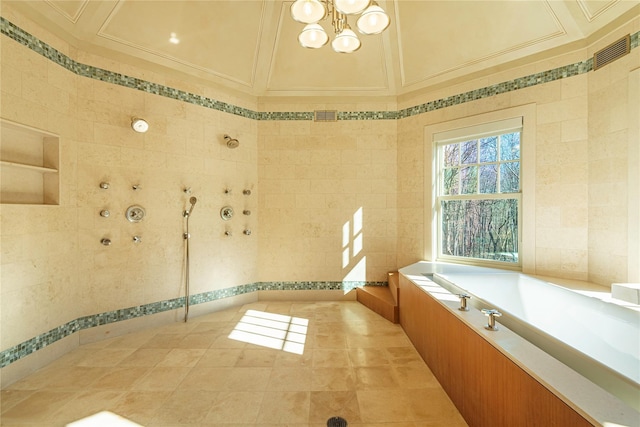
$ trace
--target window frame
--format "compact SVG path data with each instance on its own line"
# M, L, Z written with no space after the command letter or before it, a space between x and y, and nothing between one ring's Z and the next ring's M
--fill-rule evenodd
M535 199L535 170L536 108L535 104L526 104L497 111L492 111L425 126L424 130L425 150L425 188L427 200L431 200L431 209L425 209L425 237L424 256L425 260L489 266L522 271L534 271L535 267ZM443 255L441 249L442 239L438 193L436 188L439 184L437 146L436 141L443 143L485 137L487 132L496 134L505 133L495 122L506 122L512 119L517 120L517 126L520 130L521 145L520 156L520 193L506 193L496 196L485 193L479 195L481 199L496 198L518 198L518 263ZM461 199L467 198L467 195L459 195ZM506 126L512 130L514 126Z

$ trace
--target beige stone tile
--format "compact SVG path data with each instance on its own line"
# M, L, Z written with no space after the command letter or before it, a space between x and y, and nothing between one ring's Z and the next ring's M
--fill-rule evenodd
M169 351L165 356L156 366L161 367L192 367L196 365L206 350L204 349L189 349L177 348Z
M129 390L135 382L148 373L149 369L148 367L114 367L109 370L109 372L99 378L89 386L90 388L95 389L125 390Z
M393 369L389 366L387 367L361 367L355 368L356 380L356 388L359 390L388 389L397 389L399 385L395 377Z
M329 367L349 367L350 365L349 357L346 349L314 349L312 353L312 365L314 368Z
M49 378L46 387L50 389L81 390L89 386L109 371L109 367L64 367L55 371Z
M179 389L184 390L232 391L264 391L268 382L271 371L271 368L232 368L222 367L220 368L196 368L181 382Z
M350 333L356 333L356 331L348 328L350 327L345 328L342 322L333 321L331 322L313 322L312 326L314 331L315 331L314 336L318 334L323 334L327 335L338 332L347 336Z
M359 423L354 426L358 427L429 427L425 424L421 423L416 423L409 421L405 421L407 422L373 423L364 422L366 423ZM433 427L449 427L445 424L441 425L433 425Z
M62 391L54 391L47 390L43 391L38 391L34 393L2 414L2 418L3 426L5 422L24 422L41 423L51 419L60 406L70 401L76 396L76 392Z
M120 337L114 338L108 341L106 347L113 348L128 348L137 349L145 343L150 339L157 334L157 330L153 329L152 330L136 332L127 334Z
M391 335L383 336L385 335L367 336L348 336L348 346L351 348L368 348L391 347L401 347L410 345L409 339L404 335L397 335L393 336Z
M176 348L183 339L185 335L177 334L171 334L159 333L151 338L143 344L140 348Z
M445 392L440 388L424 388L426 389L408 390L403 390L400 394L409 407L411 415L416 422L448 423L451 426L466 426L465 422Z
M179 425L192 425L205 421L212 405L216 401L217 392L205 391L198 391L196 394L191 391L178 390L171 395L158 409L153 418L154 421L168 424L175 423Z
M282 392L275 392L265 393L260 408L257 419L257 424L268 423L272 423L284 425L287 423L307 423L309 418L310 396L309 391L288 392L284 391Z
M208 414L204 422L214 425L228 425L232 422L237 424L244 423L253 425L256 421L261 404L265 393L261 392L219 392L212 403Z
M203 321L195 324L195 326L191 333L196 334L209 334L216 335L228 330L229 322L223 321L218 322L212 321L207 322Z
M310 404L309 423L326 423L332 417L338 416L346 420L349 425L360 422L360 411L358 403L357 396L355 391L312 391L310 394Z
M327 349L334 348L341 349L347 347L347 342L345 334L337 333L330 334L328 333L318 333L314 335L312 343L313 348L320 348Z
M292 353L288 352L279 352L274 363L274 368L282 368L287 367L291 368L298 367L312 367L312 351L305 344L305 349L303 354Z
M0 390L0 410L3 414L5 412L34 393L34 391L28 390Z
M287 427L310 427L310 424L304 423L299 423L295 422L297 423L276 424L268 423L264 423L258 424L262 427L282 427L283 425ZM326 422L325 424L320 427L326 427ZM242 426L246 427L246 424Z
M439 383L428 367L424 364L421 365L417 364L405 366L393 366L394 375L400 387L407 389L435 387L440 387Z
M243 349L237 359L235 366L240 367L272 367L280 350L262 349Z
M148 373L136 381L132 386L132 390L141 391L170 391L175 390L183 379L189 372L192 368L176 367L154 367L148 371Z
M59 358L60 359L55 360L42 369L56 369L56 367L71 366L75 366L81 361L86 359L91 356L95 352L98 347L94 348L88 348L84 346L73 350Z
M336 391L340 390L344 391L349 390L355 390L356 386L356 377L353 368L312 368L312 374L311 391Z
M93 390L80 393L56 411L52 418L65 424L73 422L108 409L118 401L126 392L120 391L97 391Z
M7 389L10 390L36 390L44 388L51 379L51 377L55 375L56 370L54 366L50 365L39 370L32 374L21 379L10 385Z
M386 353L387 351L389 361L395 365L400 365L405 366L408 364L414 364L425 365L425 363L419 354L413 346L407 346L405 347L389 347L385 348Z
M197 368L206 367L230 367L235 366L237 361L241 354L242 349L226 349L210 348L202 355L197 364Z
M170 391L130 391L123 395L120 400L113 405L112 410L115 413L133 421L146 426L149 420L154 417L158 410L171 395Z
M362 367L385 366L389 364L388 354L384 348L353 348L348 350L349 357L351 362L351 366L358 367Z
M123 360L133 353L135 350L131 348L126 348L122 349L116 348L106 348L94 351L89 354L82 360L78 361L77 366L92 367L110 367L118 365Z
M266 388L267 390L286 391L307 391L311 389L311 383L312 373L311 368L273 368Z
M120 362L118 366L131 366L152 367L157 365L160 361L164 359L171 349L167 348L147 348L136 350Z
M410 406L406 402L402 396L397 395L392 399L389 398L389 392L385 390L361 390L356 393L363 422L404 422L413 420L410 410Z
M228 333L217 337L212 343L211 348L224 349L239 349L247 347L247 345L245 342L232 339L228 337Z

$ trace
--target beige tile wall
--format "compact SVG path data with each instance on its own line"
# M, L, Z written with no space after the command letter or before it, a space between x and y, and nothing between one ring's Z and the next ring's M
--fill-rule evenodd
M387 272L396 268L396 121L345 121L325 123L298 121L260 122L258 148L260 226L259 269L263 281L329 281L350 280L385 281ZM316 106L310 105L311 109L334 109L331 105Z
M610 65L589 74L588 91L589 98L588 121L589 142L588 147L589 164L588 183L589 226L588 251L589 274L593 281L603 283L630 281L628 274L635 269L636 280L640 262L637 251L631 259L629 249L630 230L633 225L629 223L630 212L640 210L637 198L631 202L629 198L629 192L635 189L629 181L632 169L637 174L640 165L628 162L633 149L640 143L633 131L633 127L637 128L640 117L632 116L629 112L638 110L632 104L640 104L640 92L632 93L630 77L633 70L640 68L640 52L636 49L632 53ZM590 53L597 51L628 32L638 31L640 23L636 23L616 31L590 48Z
M425 160L425 143L430 153L430 143L425 141L423 133L426 126L530 103L535 103L537 121L534 159L523 158L523 169L529 161L535 163L535 233L523 237L530 240L523 245L535 249L525 255L534 267L528 272L564 278L587 280L606 285L619 281L627 281L629 267L640 264L640 260L627 258L628 248L627 236L629 212L627 184L629 173L639 167L627 161L627 148L636 141L626 135L634 119L628 115L630 94L628 74L639 67L640 53L636 48L630 55L597 71L401 120L398 126L398 266L406 265L422 259L432 259L430 223L431 219L431 159ZM585 58L625 34L638 32L637 20L605 37L591 48L550 60L519 68L520 74L502 73L422 95L422 101L406 96L399 108L426 102L513 78L572 63Z
M2 37L1 114L3 118L60 134L60 158L61 198L58 206L1 205L2 247L1 331L0 348L6 349L81 316L184 296L184 243L185 220L182 214L190 196L182 191L188 186L198 201L190 220L191 244L190 292L194 294L257 281L258 218L257 163L257 123L251 120L99 81L77 76L6 37ZM255 110L256 106L239 97L184 83L76 51L4 8L2 15L81 62L199 93ZM140 224L128 223L124 214L128 206L138 204L146 208L147 216ZM151 125L147 134L134 133L130 127L131 116L143 116ZM218 214L224 205L232 205L238 214L230 221L225 223ZM223 136L226 132L240 140L240 146L232 151L224 145ZM111 239L113 244L107 248L99 243L103 237ZM108 191L98 188L102 180L110 184ZM98 214L104 208L111 212L107 219ZM250 237L241 233L245 228L255 231ZM241 214L243 209L255 211L250 217ZM226 227L233 231L233 237L224 237ZM135 235L143 237L140 244L132 242ZM251 196L242 195L245 188L253 191ZM132 185L141 185L141 190L134 191Z

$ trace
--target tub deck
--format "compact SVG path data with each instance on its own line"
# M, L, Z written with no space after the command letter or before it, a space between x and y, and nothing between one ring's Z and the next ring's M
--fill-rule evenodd
M631 406L578 373L502 324L497 332L486 331L483 327L486 323L486 317L478 310L473 308L468 312L458 311L459 301L457 296L429 279L433 275L450 276L474 274L517 274L496 269L482 269L478 272L475 267L436 263L419 262L400 270L401 280L406 287L408 283L419 291L417 295L428 295L454 318L475 333L532 377L559 399L578 413L592 425L640 427L640 411ZM569 281L562 281L561 285L587 295L607 301L611 300L610 293L606 287ZM401 322L407 321L402 304L400 310ZM405 301L401 290L401 304ZM424 344L416 341L416 347ZM451 360L458 357L451 354ZM510 381L504 378L505 384Z

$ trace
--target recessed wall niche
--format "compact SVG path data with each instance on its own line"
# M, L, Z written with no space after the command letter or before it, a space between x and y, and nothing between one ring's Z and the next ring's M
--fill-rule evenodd
M51 133L2 119L0 121L0 204L26 204L59 205L59 137Z

